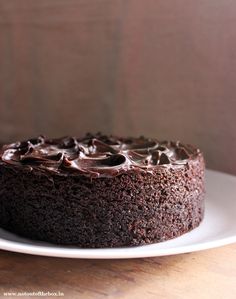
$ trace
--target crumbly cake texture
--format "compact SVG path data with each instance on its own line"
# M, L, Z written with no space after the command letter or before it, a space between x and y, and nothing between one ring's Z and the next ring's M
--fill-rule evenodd
M171 239L186 233L199 225L204 216L204 198L205 194L204 177L205 165L202 153L197 149L189 145L184 145L178 142L160 142L155 139L139 138L121 138L99 134L94 135L88 134L82 138L73 138L47 139L42 137L3 146L0 152L0 226L5 229L28 238L64 245L72 245L85 248L95 248L132 246L156 243Z

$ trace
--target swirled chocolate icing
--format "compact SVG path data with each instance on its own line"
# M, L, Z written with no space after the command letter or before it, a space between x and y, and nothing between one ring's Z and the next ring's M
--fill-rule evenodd
M158 167L176 167L188 163L189 159L193 159L200 154L199 150L190 145L185 145L179 142L159 141L155 139L150 139L142 137L136 138L123 138L112 136L107 136L99 133L94 135L88 134L82 138L65 137L57 139L48 139L42 136L37 138L5 145L0 149L0 161L10 164L27 167L31 170L36 168L61 174L82 174L91 177L109 177L118 175L128 170L137 168L142 170L151 172Z

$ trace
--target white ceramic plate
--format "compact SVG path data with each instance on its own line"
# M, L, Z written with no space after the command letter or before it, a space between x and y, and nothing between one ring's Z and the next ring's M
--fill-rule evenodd
M61 257L97 259L120 258L132 258L158 256L177 254L196 251L220 246L236 242L236 176L229 175L214 171L207 170L206 176L207 184L207 190L205 218L199 227L184 235L175 239L161 243L143 246L126 248L100 249L81 249L73 247L57 246L52 244L25 239L0 229L0 249L30 254Z

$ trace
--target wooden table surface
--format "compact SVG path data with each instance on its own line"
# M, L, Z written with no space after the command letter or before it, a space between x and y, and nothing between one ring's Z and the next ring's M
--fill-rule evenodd
M59 292L64 293L64 298L83 298L87 299L94 298L98 299L102 298L143 299L153 298L176 299L203 299L207 298L212 299L236 299L236 244L219 248L198 252L173 256L123 260L90 260L43 257L0 251L0 298L17 298L13 296L4 297L4 292ZM30 296L26 298L38 298Z

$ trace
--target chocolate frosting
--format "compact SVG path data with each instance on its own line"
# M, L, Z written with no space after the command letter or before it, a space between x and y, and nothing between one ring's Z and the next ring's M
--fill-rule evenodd
M124 138L112 136L107 136L99 133L94 135L88 134L82 138L66 137L55 139L48 139L42 136L24 141L5 145L1 148L0 155L0 161L10 164L27 167L31 170L38 169L65 175L72 174L82 174L91 177L110 177L118 175L132 169L139 169L145 171L152 172L159 167L176 167L188 163L189 160L195 158L200 154L199 150L190 145L185 145L179 142L167 141L160 141L143 137L135 138Z

